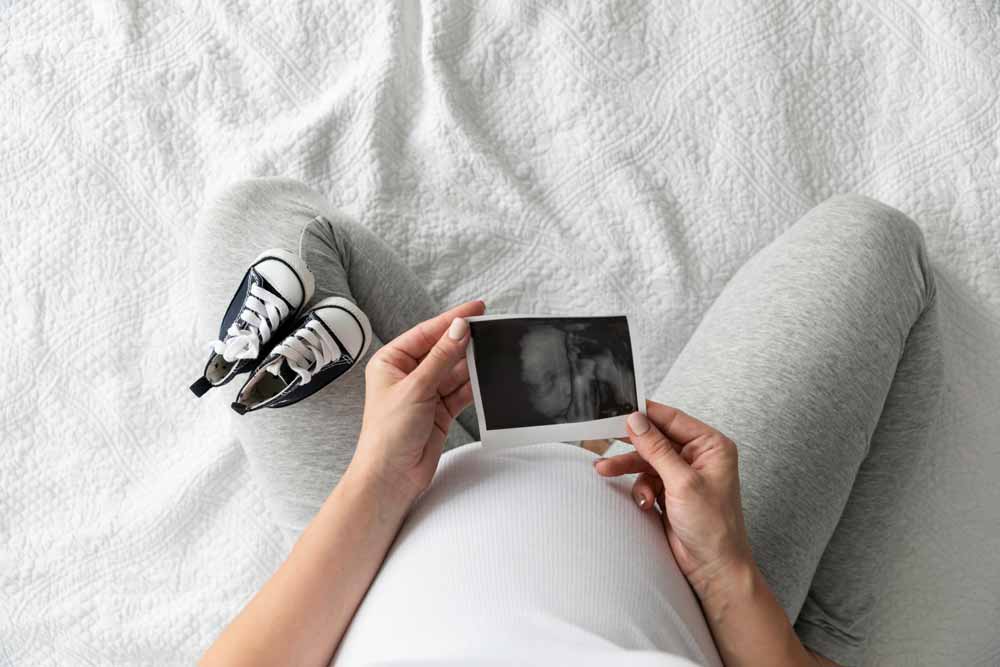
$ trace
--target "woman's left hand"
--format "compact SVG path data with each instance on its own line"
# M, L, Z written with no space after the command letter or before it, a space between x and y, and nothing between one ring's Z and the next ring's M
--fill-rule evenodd
M674 408L651 401L646 401L647 414L633 413L627 420L630 439L636 451L597 461L594 466L599 474L609 476L639 473L633 487L633 495L641 510L653 510L655 498L662 510L661 517L667 540L679 567L704 603L711 589L726 586L747 568L755 568L742 511L736 446L729 438L713 428Z
M403 502L412 502L430 483L436 470L450 426L457 415L473 401L465 352L469 339L469 325L463 318L484 314L486 305L480 300L463 304L416 326L388 343L373 355L366 368L366 387L365 406L361 433L351 468L364 473Z

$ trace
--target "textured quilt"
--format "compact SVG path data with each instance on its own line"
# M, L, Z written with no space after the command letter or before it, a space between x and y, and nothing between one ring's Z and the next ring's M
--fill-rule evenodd
M0 350L0 665L190 664L279 562L285 551L251 479L222 395L195 401L185 388L203 362L204 342L194 336L189 244L197 211L212 191L242 176L283 174L303 179L395 246L444 303L483 295L494 312L629 312L640 327L645 376L662 377L713 299L740 265L822 199L849 190L873 196L909 213L924 230L938 275L947 360L947 390L933 449L922 453L921 475L901 519L913 528L883 598L869 652L870 665L997 665L1000 661L1000 9L995 0L941 0L485 3L404 0L171 2L19 0L0 3Z

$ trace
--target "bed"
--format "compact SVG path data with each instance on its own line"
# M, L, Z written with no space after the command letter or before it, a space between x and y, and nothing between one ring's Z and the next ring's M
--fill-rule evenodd
M203 364L206 341L195 338L189 244L199 208L213 192L244 176L282 174L301 178L394 245L444 303L484 296L493 312L628 312L640 328L645 376L661 377L735 269L817 203L835 193L858 192L883 200L912 216L924 231L937 273L945 336L946 390L932 450L913 453L924 459L901 519L912 527L883 595L868 653L869 665L998 665L1000 661L1000 10L992 0L530 3L181 1L167 2L23 0L0 7L0 218L0 327L6 380L0 386L0 665L190 664L286 553L229 427L232 417L221 394L196 402L185 388Z

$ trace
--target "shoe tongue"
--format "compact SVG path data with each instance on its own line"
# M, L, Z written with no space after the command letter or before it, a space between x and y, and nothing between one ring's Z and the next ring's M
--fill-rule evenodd
M275 376L280 378L285 382L286 386L291 384L295 379L299 377L297 373L289 367L283 356L277 356L275 359L265 365L265 370Z

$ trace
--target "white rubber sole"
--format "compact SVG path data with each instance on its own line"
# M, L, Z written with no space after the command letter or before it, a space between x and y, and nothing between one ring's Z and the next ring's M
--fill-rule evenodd
M289 265L302 281L305 292L302 304L299 310L305 310L309 305L315 291L315 279L305 262L298 254L285 250L276 248L266 250L259 254L252 264L255 264L265 259L272 258L280 260Z

